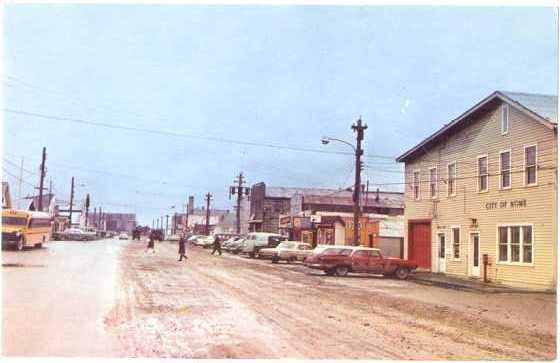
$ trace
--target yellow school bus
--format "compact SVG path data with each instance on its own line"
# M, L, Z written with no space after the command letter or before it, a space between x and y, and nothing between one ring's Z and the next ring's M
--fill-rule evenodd
M41 247L43 243L50 240L52 229L51 225L52 219L49 213L20 210L2 209L2 247L7 246L14 246L20 251L29 246Z

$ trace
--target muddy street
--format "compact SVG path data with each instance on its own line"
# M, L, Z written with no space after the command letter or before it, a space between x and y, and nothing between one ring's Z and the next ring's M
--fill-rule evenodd
M120 255L118 288L115 305L105 319L106 330L118 340L120 356L139 357L232 358L462 359L529 360L553 359L555 355L555 295L539 294L485 294L418 285L413 282L369 276L328 277L297 264L278 264L231 255L211 256L210 251L192 246L188 247L189 262L177 262L177 243L165 242L157 244L155 254L145 254L145 242L130 242Z

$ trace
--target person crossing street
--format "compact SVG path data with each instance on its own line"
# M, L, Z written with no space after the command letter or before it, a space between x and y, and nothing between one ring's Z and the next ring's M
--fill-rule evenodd
M183 259L184 258L186 262L188 258L186 255L186 245L185 247L186 241L185 235L186 234L182 233L179 240L179 247L178 254L179 252L179 257L178 261L182 261Z
M213 255L217 251L221 257L222 254L221 247L221 242L218 236L215 236L213 244L213 249L211 254Z

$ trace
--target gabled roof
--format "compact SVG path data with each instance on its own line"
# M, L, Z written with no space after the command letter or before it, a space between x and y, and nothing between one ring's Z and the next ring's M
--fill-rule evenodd
M450 122L415 146L399 156L396 160L399 162L404 162L410 159L419 153L431 147L444 137L468 125L472 120L472 116L476 115L490 108L500 102L504 102L515 108L546 127L552 129L557 126L557 96L500 91L495 91L487 97Z

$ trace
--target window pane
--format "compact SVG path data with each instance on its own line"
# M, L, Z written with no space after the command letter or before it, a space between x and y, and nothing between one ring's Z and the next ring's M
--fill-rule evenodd
M454 258L459 258L460 256L460 232L459 228L454 228L452 229L453 233L453 248Z
M480 191L488 190L487 189L487 183L488 177L485 175L480 177L479 187Z
M498 228L499 236L499 261L507 261L508 259L508 255L507 251L508 247L507 244L508 236L507 227L500 227Z
M448 165L448 194L454 194L455 188L455 178L456 166L455 164L452 164Z
M523 231L523 262L528 263L532 263L532 226L524 226L522 227Z
M502 108L502 133L504 133L508 132L509 128L508 106L507 105L503 105Z
M530 146L532 147L528 147L525 149L526 165L534 165L536 162L536 146Z
M536 182L536 166L528 166L526 170L526 183L529 184L535 184Z
M519 256L520 250L520 246L518 245L511 245L511 261L514 262L519 262L520 260L520 254Z
M499 260L502 261L507 261L507 245L500 245L499 248Z
M477 160L479 160L479 175L483 175L487 173L487 157L483 157Z

